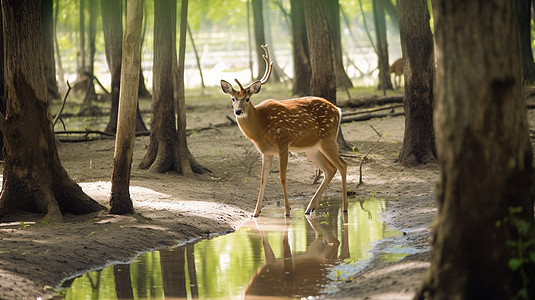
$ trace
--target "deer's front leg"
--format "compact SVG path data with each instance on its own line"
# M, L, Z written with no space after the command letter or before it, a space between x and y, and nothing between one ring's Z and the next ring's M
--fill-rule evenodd
M273 161L274 156L272 155L268 155L262 154L262 167L261 180L260 189L257 202L256 208L253 215L254 217L258 217L261 211L265 188L266 186L269 174Z
M288 198L286 183L286 174L288 162L288 149L286 148L282 148L285 150L281 150L279 154L279 162L280 180L282 185L285 203L285 216L289 217L290 215L290 210L291 210Z

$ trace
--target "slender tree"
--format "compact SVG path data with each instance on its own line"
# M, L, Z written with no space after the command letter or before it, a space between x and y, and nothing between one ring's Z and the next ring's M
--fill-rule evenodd
M439 166L438 214L434 229L432 263L417 299L535 299L535 264L533 260L535 251L534 209L535 187L533 164L533 150L529 139L526 108L523 96L516 1L488 0L433 0L433 8L437 63L437 77L434 118Z
M45 69L45 73L47 84L47 89L49 98L55 99L59 99L59 93L58 86L56 78L55 65L53 39L54 32L53 9L53 0L43 0L41 3L41 19L43 31L43 50Z
M5 156L2 190L0 197L0 215L12 213L17 210L29 211L43 214L45 220L56 221L63 220L62 213L83 214L103 209L105 208L85 194L77 184L70 178L60 162L56 145L48 99L44 69L43 56L35 53L43 53L41 22L41 3L37 1L21 2L17 0L6 0L1 2L3 25L3 44L4 50L6 113L0 116L0 129L4 136L5 146L4 150Z
M126 214L135 213L129 192L129 186L135 136L136 113L138 97L139 71L141 62L141 34L143 15L143 0L128 0L127 5L127 9L125 35L123 39L123 48L121 75L121 85L129 87L121 89L119 103L119 112L117 134L115 146L110 204L110 213L119 214Z
M435 75L434 64L434 54L433 39L429 23L430 16L426 0L403 1L401 0L397 3L399 19L401 40L404 63L405 96L403 97L405 114L405 127L403 145L399 159L403 165L410 166L436 162L433 122L433 84Z
M122 0L101 0L102 23L104 34L106 58L111 75L111 103L110 118L105 130L107 132L115 133L117 128L118 109L120 88L122 44ZM136 121L136 131L146 131L146 129L138 106L137 110Z
M379 83L378 88L384 90L388 89L392 89L392 85L390 77L388 72L389 68L389 62L388 47L386 30L386 26L384 4L385 0L374 0L372 1L376 38L376 42L378 59L379 79Z
M532 35L531 24L531 16L532 0L516 0L518 3L518 16L520 32L520 38L522 58L522 71L524 82L529 84L535 82L535 64L531 44L532 40L531 33Z
M263 11L262 0L252 0L251 3L252 3L253 21L254 33L255 45L258 67L257 80L261 79L265 71L265 66L264 61L262 57L263 51L260 45L265 45L266 41L264 29L264 22Z
M294 75L292 93L300 96L309 95L311 72L310 60L309 57L308 44L305 19L303 5L303 0L291 0L290 2L291 6L290 17L292 25L292 42Z
M340 6L338 0L328 0L328 6L327 4L330 27L329 27L332 32L333 42L334 56L335 62L336 82L337 86L346 89L353 87L353 85L345 70L343 62L342 49L341 35L340 18Z

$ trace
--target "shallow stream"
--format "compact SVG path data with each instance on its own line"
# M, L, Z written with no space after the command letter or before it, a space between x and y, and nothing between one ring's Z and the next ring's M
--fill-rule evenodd
M261 296L274 297L278 299L310 297L334 292L338 282L348 279L367 265L373 257L388 261L396 261L411 253L410 249L390 247L386 250L372 250L377 241L403 235L385 225L380 214L387 209L388 202L373 197L350 200L348 213L342 213L340 207L341 199L325 197L318 212L306 217L303 209L293 208L291 218L282 218L281 208L269 207L264 209L260 218L250 219L234 233L173 248L142 254L129 264L112 265L101 270L89 272L63 283L62 293L66 299L160 299L166 298L201 299L240 299Z

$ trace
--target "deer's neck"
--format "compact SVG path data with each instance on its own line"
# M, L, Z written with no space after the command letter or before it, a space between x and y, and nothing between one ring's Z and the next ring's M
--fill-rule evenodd
M263 137L263 133L266 127L264 123L265 123L264 119L262 118L260 114L253 105L249 103L248 111L246 115L237 117L237 122L241 130L246 137L252 141L259 147L259 143L262 143Z

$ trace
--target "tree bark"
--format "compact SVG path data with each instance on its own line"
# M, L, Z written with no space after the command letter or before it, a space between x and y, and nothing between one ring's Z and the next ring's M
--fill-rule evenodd
M55 69L54 49L53 40L54 42L53 18L53 0L43 0L41 3L41 19L43 31L43 50L45 69L45 73L47 84L47 90L49 98L60 99Z
M398 1L397 5L398 9L402 49L405 67L404 66L405 94L404 99L405 121L404 138L399 160L403 165L411 167L423 164L436 162L435 137L433 127L433 85L435 73L434 67L433 38L429 23L430 16L426 0L416 1Z
M112 183L110 203L110 213L117 214L130 214L135 213L129 191L129 186L135 136L136 113L138 97L139 72L141 61L141 32L143 16L143 0L128 0L127 5L127 13L125 35L123 41L123 48L121 76L121 85L130 87L121 90L119 106L119 115L117 133L115 144L114 160L112 178Z
M84 214L105 208L84 193L81 189L68 175L60 163L56 145L49 105L47 98L47 88L44 71L43 57L34 53L43 53L41 27L40 3L36 1L27 2L23 5L17 0L2 1L5 80L6 114L1 116L0 125L5 141L5 159L2 192L0 196L0 214L6 214L21 210L45 214L44 219L51 221L63 221L62 213Z
M526 109L522 89L521 68L516 1L486 0L473 1L455 0L433 0L433 8L437 63L437 80L434 118L439 165L438 214L434 229L432 263L417 299L533 299L535 295L535 262L527 257L535 252L534 216L535 184L532 161L533 150L529 139Z
M389 66L388 44L387 41L386 26L384 6L383 2L388 0L373 0L372 3L376 36L376 40L378 60L379 78L379 82L378 89L382 89L383 91L387 89L392 89L392 85L389 73L388 74Z
M332 31L329 27L329 21L327 7L327 2L323 0L306 0L302 3L304 8L309 52L310 58L311 70L310 91L311 95L318 96L326 99L336 105L336 80ZM339 148L344 149L351 149L345 140L341 130L339 130L337 140Z
M310 94L310 86L311 70L308 47L305 19L303 7L303 0L290 0L291 8L290 17L292 24L292 37L293 61L294 73L292 93L295 95L304 96Z
M174 171L184 175L190 175L194 173L203 173L207 170L199 165L191 155L187 147L186 134L185 103L183 86L183 76L187 19L187 1L183 0L181 10L181 51L181 66L177 66L176 50L175 46L176 2L172 0L155 1L154 8L155 14L154 35L153 90L152 117L150 141L147 151L139 166L143 169L149 169L161 173L169 171ZM177 103L174 98L174 81L176 81L179 98ZM175 115L175 110L179 113L178 121ZM181 88L177 85L182 84Z

